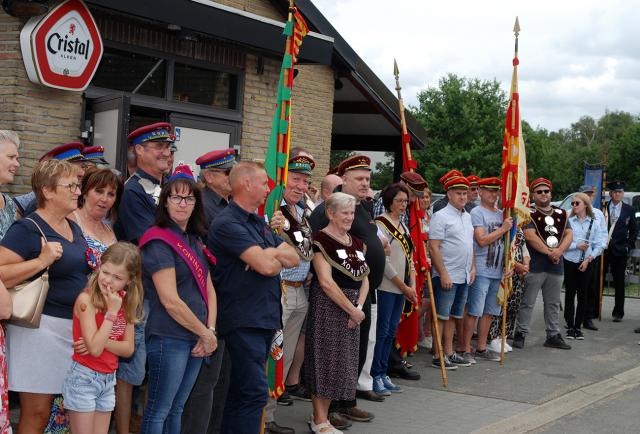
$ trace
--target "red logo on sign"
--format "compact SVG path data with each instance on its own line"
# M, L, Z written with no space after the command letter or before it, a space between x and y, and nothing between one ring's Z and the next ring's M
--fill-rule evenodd
M32 18L24 27L21 34L21 44L25 64L30 80L55 88L70 90L85 90L96 71L103 52L103 44L97 26L86 5L80 0L67 0L52 10L43 18ZM28 39L30 50L25 48Z

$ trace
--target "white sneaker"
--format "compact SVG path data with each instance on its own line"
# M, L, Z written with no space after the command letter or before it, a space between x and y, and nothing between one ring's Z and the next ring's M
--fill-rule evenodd
M499 339L494 339L487 345L487 349L496 353L500 353L501 351L501 340Z
M512 346L510 346L507 342L506 340L505 343L505 351L508 352L512 352L513 350Z
M418 342L418 346L423 348L430 349L431 349L432 345L432 338L431 336L427 336Z

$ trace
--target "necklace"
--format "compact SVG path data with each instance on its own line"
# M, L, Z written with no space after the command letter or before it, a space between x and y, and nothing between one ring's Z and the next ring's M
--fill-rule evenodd
M537 208L538 211L544 215L549 216L553 213L553 208L551 208L548 212L541 209L542 208Z
M348 233L344 235L339 235L332 233L329 229L328 231L328 226L321 230L339 242L343 244L349 244L350 240L349 234Z

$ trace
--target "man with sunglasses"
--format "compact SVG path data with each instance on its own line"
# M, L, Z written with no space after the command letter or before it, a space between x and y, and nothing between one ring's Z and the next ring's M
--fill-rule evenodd
M523 348L526 336L529 331L529 327L538 292L542 290L546 331L546 340L543 346L568 350L572 347L565 343L560 332L561 289L564 277L563 259L562 255L570 247L572 240L572 231L568 223L567 213L563 210L551 205L552 182L544 178L537 178L531 184L535 206L531 216L531 222L524 226L524 233L531 258L529 274L525 278L525 286L522 296L522 300L517 317L513 343L513 348Z
M200 166L200 176L204 183L205 187L203 190L203 199L206 221L209 226L220 213L229 203L231 192L231 187L229 181L229 174L231 170L236 164L236 159L237 151L233 148L214 151L205 154L196 159L196 164Z
M137 244L138 240L153 222L161 188L161 180L168 170L171 153L170 148L175 141L172 124L160 122L138 128L129 134L128 140L132 145L136 155L137 167L135 173L126 181L119 207L119 215L114 229L119 240L124 240ZM144 337L145 319L135 326L134 353L130 359L121 359L116 374L116 405L115 409L116 429L117 434L126 433L130 431L133 388L142 384L145 374L146 351ZM145 313L149 311L145 306ZM131 428L136 428L134 423Z

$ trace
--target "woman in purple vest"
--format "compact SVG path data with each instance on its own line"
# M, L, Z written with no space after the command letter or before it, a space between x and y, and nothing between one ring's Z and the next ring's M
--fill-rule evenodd
M216 318L216 295L208 271L206 251L199 238L206 233L201 193L188 166L179 165L163 187L160 194L155 223L139 240L143 261L143 284L149 304L149 312L145 330L146 336L147 357L149 369L148 396L142 423L142 434L180 433L183 408L198 375L203 358L209 356L217 347L215 328Z

